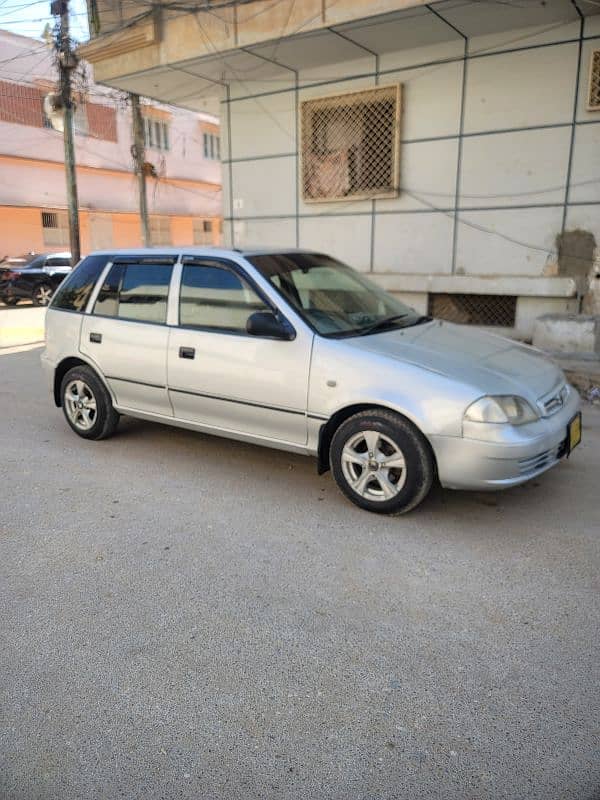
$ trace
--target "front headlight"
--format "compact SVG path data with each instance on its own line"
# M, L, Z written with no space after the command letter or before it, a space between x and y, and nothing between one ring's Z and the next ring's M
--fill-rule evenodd
M464 415L464 419L473 422L520 425L537 420L539 416L525 399L518 396L503 395L501 396L484 396L470 405Z

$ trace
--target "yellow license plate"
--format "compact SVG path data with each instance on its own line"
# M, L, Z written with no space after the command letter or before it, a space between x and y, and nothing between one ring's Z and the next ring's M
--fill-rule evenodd
M582 436L582 430L581 415L579 412L571 421L568 426L568 440L569 446L568 451L570 452L581 442Z

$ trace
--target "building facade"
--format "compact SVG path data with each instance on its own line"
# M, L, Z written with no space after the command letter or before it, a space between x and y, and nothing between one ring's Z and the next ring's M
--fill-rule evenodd
M52 51L42 42L0 30L0 256L69 249L63 135L53 129L43 109L44 96L57 89ZM219 138L218 120L211 115L195 113L149 101L142 101L147 162L153 166L147 185L152 244L218 244L221 239L221 165L217 153L204 147L206 137ZM75 124L76 156L82 253L102 248L138 246L142 243L136 178L133 173L131 108L122 94L96 85L90 78L91 69L82 64L79 71Z
M419 0L265 0L216 6L192 15L171 9L167 2L126 26L128 5L98 0L99 35L85 48L103 82L112 86L152 92L153 96L199 110L220 104L223 134L225 240L235 246L260 244L291 245L326 251L357 267L420 309L468 323L492 325L528 337L538 314L579 310L590 285L597 282L596 244L600 236L600 4L579 0L525 0L519 3L491 3L474 0L445 0L427 5Z

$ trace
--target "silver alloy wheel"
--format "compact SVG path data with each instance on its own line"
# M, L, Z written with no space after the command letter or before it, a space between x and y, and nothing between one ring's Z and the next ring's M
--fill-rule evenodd
M66 388L64 398L66 412L70 420L76 428L85 431L90 430L93 426L96 420L97 409L95 396L87 383L79 379L70 382Z
M36 291L36 299L39 305L46 306L48 305L52 296L52 290L50 287L42 285Z
M406 481L406 464L404 456L398 445L389 437L376 431L369 430L360 432L350 437L345 444L341 456L343 474L351 488L363 498L376 501L389 501L401 491Z

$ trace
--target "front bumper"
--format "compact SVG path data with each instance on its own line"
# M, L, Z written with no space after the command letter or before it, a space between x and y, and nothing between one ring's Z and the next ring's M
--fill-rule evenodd
M436 457L440 482L445 488L475 490L491 490L502 489L521 484L541 474L557 464L567 452L567 426L580 408L580 398L573 388L564 407L552 416L524 426L497 426L498 434L495 441L485 441L464 437L431 436L430 440Z

